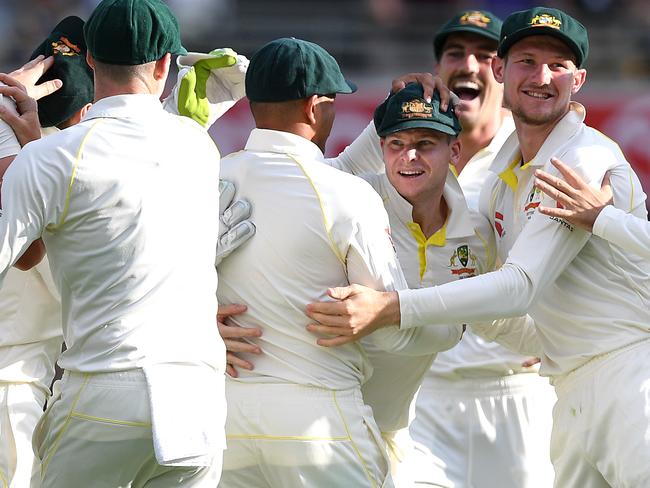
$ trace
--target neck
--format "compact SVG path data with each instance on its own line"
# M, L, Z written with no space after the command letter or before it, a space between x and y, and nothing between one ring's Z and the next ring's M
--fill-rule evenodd
M418 224L426 238L428 238L442 228L447 218L448 212L448 207L443 195L441 189L426 199L413 203L412 217L414 222Z
M535 157L546 140L555 127L559 122L568 112L568 107L566 112L556 119L545 124L529 124L515 116L514 120L522 158L522 164L529 162Z
M491 142L501 126L504 118L508 115L509 111L505 109L500 109L494 111L489 120L484 123L467 130L464 127L459 136L460 146L460 160L454 165L459 174L476 153L488 146Z
M128 84L120 84L120 85L109 83L101 83L95 85L95 101L98 101L104 98L120 95L135 94L158 94L158 90L140 83L136 81Z

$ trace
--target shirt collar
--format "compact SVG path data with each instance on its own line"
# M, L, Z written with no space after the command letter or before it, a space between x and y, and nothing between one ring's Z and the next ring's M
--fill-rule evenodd
M542 167L547 164L551 157L555 156L557 149L575 134L581 127L586 115L586 111L583 105L577 102L570 102L569 111L556 125L549 135L536 155L532 160L526 163L526 166ZM512 166L513 160L519 162L521 158L518 138L515 130L506 140L490 167L490 171L498 175L507 171Z
M156 111L162 111L163 109L159 99L156 95L144 94L124 94L103 98L94 103L88 111L83 121L98 118L128 118Z
M252 130L246 143L245 150L259 152L267 152L287 154L324 161L324 157L322 152L318 146L305 138L292 133L274 130L257 128Z
M456 177L450 167L448 172L443 191L443 195L449 209L449 212L446 223L446 238L460 238L469 236L474 234L474 229L468 207L460 185ZM390 183L385 173L382 177L384 181L388 198L392 203L392 207L401 221L408 226L413 221L412 214L413 207L407 200L402 197Z

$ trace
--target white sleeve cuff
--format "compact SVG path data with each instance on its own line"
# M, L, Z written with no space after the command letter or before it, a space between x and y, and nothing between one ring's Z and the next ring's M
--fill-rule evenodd
M602 238L605 238L609 225L614 220L622 218L624 214L623 210L618 209L612 205L608 205L601 210L594 223L592 231L592 234Z

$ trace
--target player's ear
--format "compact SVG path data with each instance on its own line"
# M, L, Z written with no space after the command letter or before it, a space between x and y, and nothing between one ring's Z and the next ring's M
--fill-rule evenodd
M316 124L316 106L318 102L318 95L313 95L305 99L305 102L303 106L304 114L311 125Z
M87 63L90 67L90 68L94 70L94 60L92 56L88 50L86 53L86 59Z
M505 66L507 58L502 58L498 56L493 56L491 65L493 74L497 82L503 83L503 73Z
M455 166L460 159L461 148L461 144L458 138L453 137L450 142L450 163Z
M571 93L573 94L577 93L584 84L586 80L586 69L576 69L573 75L573 83Z

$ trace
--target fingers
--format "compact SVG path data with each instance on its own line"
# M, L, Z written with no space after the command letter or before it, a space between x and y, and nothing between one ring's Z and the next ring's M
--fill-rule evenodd
M256 338L261 337L262 333L261 329L253 327L248 327L232 326L219 322L218 324L219 332L221 336L224 340L229 339L233 339L238 340L246 338Z
M221 217L222 221L226 226L230 227L249 218L252 213L252 205L246 200L237 200L225 209Z
M307 315L315 320L322 321L319 319L326 319L333 316L343 315L347 313L347 306L345 303L338 301L329 301L327 302L314 302L307 305L306 310ZM321 317L317 320L316 316Z
M6 96L12 97L16 102L20 102L30 98L27 92L22 84L16 80L3 73L0 73L0 81L6 85L4 86L0 85L0 93Z
M317 324L310 324L316 327L324 327L328 328L330 327L350 329L349 315L340 315L324 314L316 312L312 312L307 315L312 319L319 323ZM330 335L338 335L341 333L338 329L334 332L330 332ZM307 329L313 332L318 332L315 330Z
M230 376L234 378L238 378L238 374L236 370L231 365L227 364L226 367L226 373Z
M351 343L357 340L355 336L340 336L329 339L322 338L317 340L317 344L324 347L334 347L343 345Z
M347 287L337 287L328 289L327 292L328 296L337 300L343 300L351 296L355 289L356 285L352 285ZM331 303L330 301L326 303Z
M228 304L226 305L219 305L217 315L218 320L221 322L230 316L239 314L244 313L247 309L246 305L238 304Z
M574 194L573 189L566 188L566 185L560 180L550 175L539 173L541 174L536 174L537 178L534 183L535 187L539 189L559 203L564 206L574 207L575 202L565 191ZM549 185L544 179L551 183Z
M440 96L440 110L443 112L447 110L452 99L452 94L440 77L434 76L435 88L438 92ZM458 103L458 97L456 97L456 103Z
M539 212L543 214L548 216L555 217L566 220L571 218L575 214L571 211L566 209L541 206L538 207Z
M38 100L47 96L57 91L63 86L63 82L59 79L53 79L34 86L30 91L30 95L35 99Z
M252 344L243 340L224 339L224 343L226 347L227 351L234 353L248 353L257 355L261 355L262 351L260 347L254 344Z
M219 201L220 211L224 212L223 211L229 207L234 197L236 189L233 183L227 180L219 179L219 192L220 196Z
M541 363L541 359L536 357L535 358L531 358L523 362L522 363L522 367L527 368L539 363Z
M551 162L562 175L564 179L571 186L577 189L581 189L588 186L580 177L576 172L556 157L551 158Z
M245 360L231 353L227 353L227 363L233 367L237 367L242 368L248 370L254 370L254 365L250 362Z

